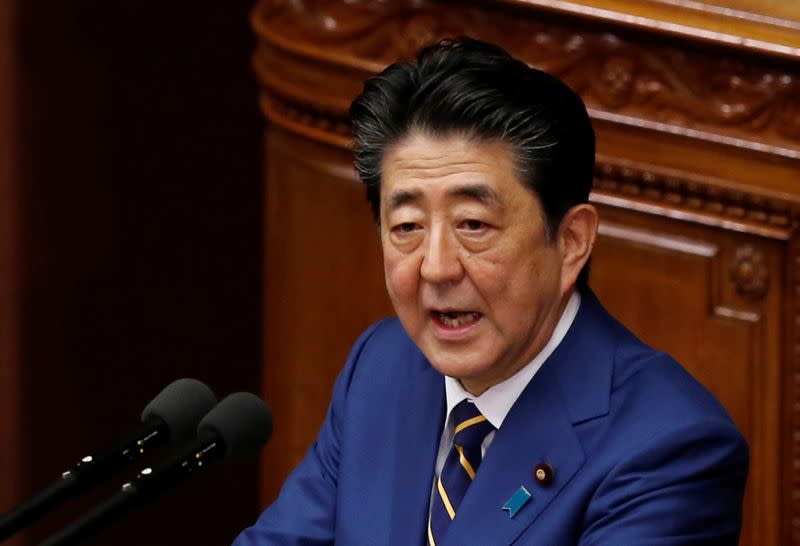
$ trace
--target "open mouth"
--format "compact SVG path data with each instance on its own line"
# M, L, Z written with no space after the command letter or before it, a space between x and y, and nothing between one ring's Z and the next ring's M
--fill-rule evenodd
M449 312L432 311L431 314L432 318L439 324L447 328L461 328L477 322L482 317L481 313L468 311L464 312L453 311Z

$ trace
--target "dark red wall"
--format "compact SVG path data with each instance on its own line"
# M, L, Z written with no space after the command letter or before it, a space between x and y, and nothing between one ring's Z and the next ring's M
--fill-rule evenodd
M137 422L143 405L163 386L177 377L192 376L207 382L220 397L238 390L258 391L260 362L261 210L260 162L262 129L249 61L253 45L247 19L250 1L206 2L130 2L15 0L1 13L14 19L13 65L8 72L13 95L1 96L17 123L10 129L12 172L3 178L3 195L12 196L13 230L7 239L18 249L12 263L13 275L0 276L1 290L15 294L14 306L0 316L0 329L15 322L18 329L5 342L6 370L18 375L20 386L0 385L18 411L1 442L15 453L16 496L34 493L92 449L112 441ZM225 544L258 514L256 458L215 468L98 536L92 544ZM71 504L36 525L23 542L33 544L119 486L120 478L91 497Z

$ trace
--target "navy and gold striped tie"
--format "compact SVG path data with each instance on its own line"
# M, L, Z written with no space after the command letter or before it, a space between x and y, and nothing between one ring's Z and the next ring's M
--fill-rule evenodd
M454 426L453 446L440 474L436 480L428 528L428 541L430 546L435 546L443 540L451 522L456 516L459 507L477 471L481 461L481 446L485 438L494 428L479 411L475 405L467 400L463 400L452 411Z

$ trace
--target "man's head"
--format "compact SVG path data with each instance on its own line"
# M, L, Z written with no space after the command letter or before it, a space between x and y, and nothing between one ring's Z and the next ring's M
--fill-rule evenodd
M597 226L596 211L587 203L594 169L594 134L582 100L557 79L514 59L500 48L470 39L441 42L422 51L415 63L396 63L369 81L351 108L355 139L356 164L380 228L388 293L405 328L437 370L459 379L474 395L509 377L537 354L549 337L574 286L587 287L587 265Z

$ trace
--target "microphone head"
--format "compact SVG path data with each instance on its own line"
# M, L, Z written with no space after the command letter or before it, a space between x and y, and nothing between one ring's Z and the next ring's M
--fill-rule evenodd
M198 380L190 378L183 378L173 382L163 389L144 409L142 416L142 422L154 417L159 418L165 422L169 431L170 444L174 447L184 445L195 438L197 427L203 417L217 405L217 400L214 394L208 386Z
M268 441L272 433L273 423L272 415L262 399L251 393L242 392L229 395L202 419L197 429L198 435L211 433L216 434L222 438L225 446L225 457L238 457L259 449Z

